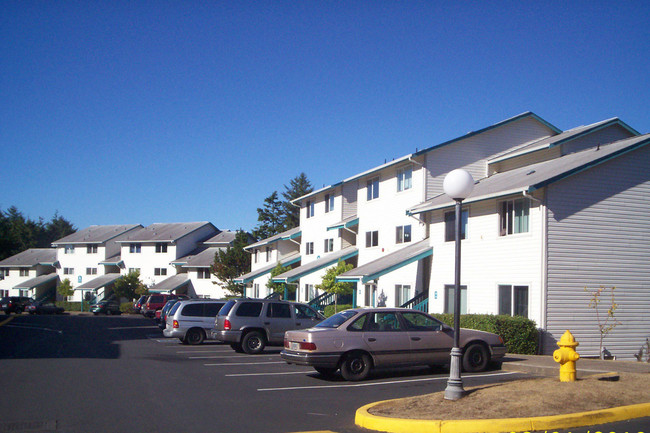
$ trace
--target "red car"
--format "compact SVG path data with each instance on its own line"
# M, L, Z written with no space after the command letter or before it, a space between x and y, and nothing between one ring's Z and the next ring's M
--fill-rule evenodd
M147 317L154 318L157 311L161 310L167 301L171 299L189 299L188 295L164 294L154 294L149 296L149 297L143 305L141 311L142 314Z

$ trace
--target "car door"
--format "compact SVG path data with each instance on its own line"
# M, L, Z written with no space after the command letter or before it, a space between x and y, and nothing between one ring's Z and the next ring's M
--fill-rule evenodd
M289 330L295 329L295 318L292 316L291 305L287 303L275 302L270 302L267 306L266 316L264 322L265 326L268 330L270 342L275 343L281 343L284 339L285 332Z
M364 343L367 349L373 356L376 366L383 366L405 364L410 363L410 343L409 334L399 320L395 312L388 311L386 312L378 312L368 313L364 326L363 337Z
M214 325L216 316L218 315L219 310L223 307L224 303L214 302L206 302L203 306L203 313L201 319L202 323L202 327L207 331L212 329Z
M453 346L453 333L446 331L443 324L437 320L421 312L414 311L412 312L402 312L401 315L409 336L411 351L411 357L414 362L420 364L439 364L449 362L451 349Z
M293 329L305 329L310 328L321 322L322 318L318 315L319 314L308 306L297 304L293 304L293 311L295 319L295 323L296 327Z

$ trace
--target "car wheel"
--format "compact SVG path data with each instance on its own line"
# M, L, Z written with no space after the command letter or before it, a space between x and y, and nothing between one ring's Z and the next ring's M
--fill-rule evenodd
M230 346L235 352L240 353L244 353L242 345L239 343L231 343Z
M487 350L484 345L477 343L473 343L466 348L462 358L463 370L467 372L476 372L485 370L489 362L490 358Z
M344 379L350 381L357 381L365 379L369 374L372 367L371 357L365 353L356 352L347 355L341 365L341 374Z
M200 329L191 329L187 331L186 337L186 341L191 345L198 345L202 343L204 339L205 338L202 330Z
M183 345L187 345L188 343L187 339L185 338L179 338L180 341Z
M257 354L263 351L265 347L266 343L264 336L260 332L256 331L252 331L247 333L242 340L242 348L245 353L250 354Z
M314 368L317 372L323 376L327 377L331 377L335 374L337 369L335 368L318 367L314 367Z

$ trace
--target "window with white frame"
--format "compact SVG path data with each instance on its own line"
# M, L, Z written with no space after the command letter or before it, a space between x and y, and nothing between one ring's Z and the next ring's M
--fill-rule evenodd
M260 287L258 283L257 283L253 285L253 290L252 297L255 298L259 298L260 296Z
M70 268L64 267L63 271L64 275L73 275L74 273L74 268Z
M334 204L335 206L334 199L334 195L332 194L326 194L325 197L325 212L328 213L334 210Z
M1 290L0 291L0 297L5 298L3 297L8 297L9 295L9 290L7 289L3 289Z
M9 277L10 275L10 270L8 269L4 269L6 270L0 270L0 273L3 272L5 277Z
M325 239L324 242L324 251L325 253L332 252L334 248L334 239L332 238L328 239Z
M97 268L93 268L90 267L86 268L86 275L97 275Z
M367 190L367 201L370 201L378 198L379 196L379 177L376 177L371 179L367 180L366 184Z
M208 268L199 268L197 271L198 276L197 274L198 279L210 279L211 277L210 269Z
M93 245L87 245L87 254L97 254L98 250L98 246L95 244Z
M528 317L528 286L518 285L498 285L499 295L499 314L504 315Z
M154 271L154 275L159 276L163 276L167 275L167 269L165 268L155 268Z
M271 261L272 260L272 256L273 248L271 247L266 247L265 253L266 261L267 262Z
M156 243L155 250L156 253L167 253L167 243Z
M258 263L258 256L259 250L255 249L253 255L253 261L254 263Z
M444 313L449 314L454 314L455 292L455 285L445 285L444 288L445 302ZM467 314L467 286L461 285L460 288L461 297L460 308L461 314Z
M30 276L29 275L29 269L20 269L19 272L19 276L24 277Z
M374 247L378 246L378 231L370 231L366 232L366 246L367 248L372 247Z
M75 248L76 247L72 246L69 245L64 247L64 254L74 254Z
M402 243L407 243L411 241L411 225L405 225L403 226L397 226L396 229L396 242L397 244Z
M310 218L314 216L315 206L314 202L310 200L309 199L306 203L306 218Z
M129 252L132 253L141 253L141 244L137 243L132 243L134 244L130 244L129 248Z
M305 253L306 255L310 255L314 254L314 242L306 242L305 247Z
M315 297L314 286L313 284L305 284L304 287L304 297L303 302L307 302L310 301Z
M399 192L411 189L412 187L412 166L408 166L397 170L397 191Z
M454 211L444 213L445 225L445 242L455 241L455 211ZM466 237L468 221L468 210L461 210L461 229L460 238L465 239Z
M517 199L501 202L499 207L500 225L500 236L504 236L521 233L525 233L529 231L529 223L530 203L529 199L521 198L522 199Z
M411 285L403 285L399 284L395 286L396 304L395 302L396 307L400 307L407 302L412 299L411 292Z

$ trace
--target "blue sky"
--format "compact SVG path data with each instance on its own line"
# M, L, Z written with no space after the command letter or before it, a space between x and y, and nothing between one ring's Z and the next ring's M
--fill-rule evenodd
M423 149L530 110L563 130L617 116L642 133L650 132L650 59L649 1L506 2L391 2L379 1L357 2L236 2L158 1L4 1L0 3L0 148L2 152L0 210L15 205L28 217L50 219L56 210L80 229L95 224L209 221L222 229L254 229L263 199L304 171L317 189L419 149Z

